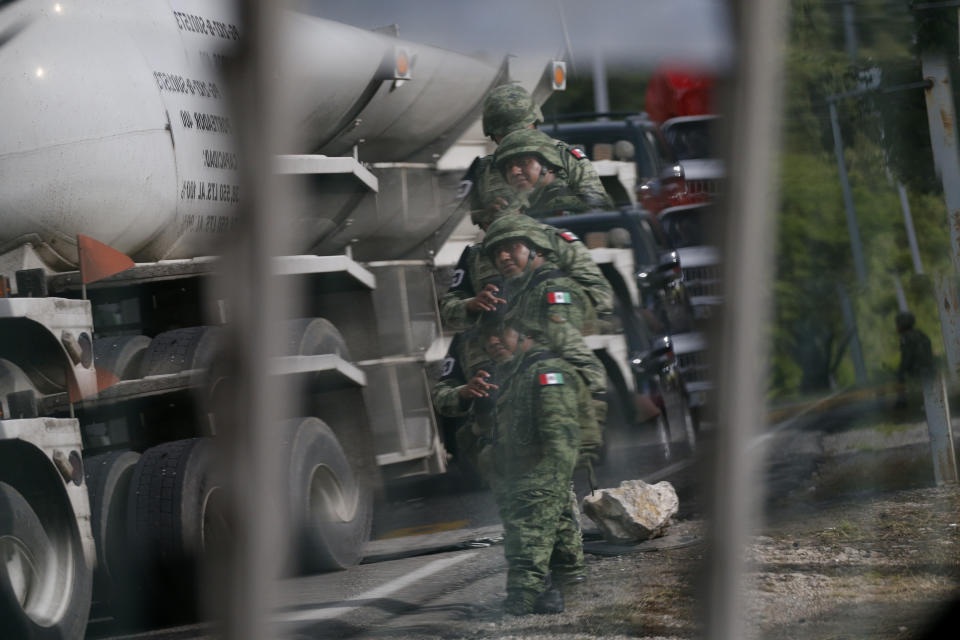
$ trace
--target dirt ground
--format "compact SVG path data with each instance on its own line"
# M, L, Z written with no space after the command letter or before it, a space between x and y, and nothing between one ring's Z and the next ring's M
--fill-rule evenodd
M752 638L838 639L847 638L906 639L926 637L927 627L960 590L960 488L911 489L871 495L857 494L830 501L808 501L792 510L784 510L759 533L747 550L747 618ZM494 609L465 629L452 630L446 637L548 639L692 638L704 636L697 586L706 548L702 543L671 550L631 553L614 557L587 556L589 580L568 597L566 613L550 616L504 617ZM705 538L704 521L691 519L674 523L669 534Z

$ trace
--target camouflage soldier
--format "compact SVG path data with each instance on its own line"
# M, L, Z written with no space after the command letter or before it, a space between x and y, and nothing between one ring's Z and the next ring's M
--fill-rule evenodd
M576 370L563 359L542 347L524 333L524 324L509 319L499 335L499 343L505 355L498 367L501 392L496 405L497 416L493 441L487 448L497 479L494 490L505 532L505 554L508 564L506 612L515 615L531 613L558 613L565 607L558 586L582 580L584 575L582 541L575 502L571 502L569 489L580 443L577 415L583 388ZM548 571L551 575L553 588L545 588Z
M493 154L475 159L464 179L462 196L467 198L473 223L483 227L500 214L518 212L520 204L515 192L504 180L493 164ZM512 84L496 86L484 100L482 121L483 133L497 143L512 131L532 128L543 121L542 112L523 87Z
M445 326L457 330L464 330L474 325L483 311L490 311L505 302L498 293L503 280L479 243L466 248L457 264L452 285L440 300L440 312ZM559 230L552 226L536 223L543 232L544 253L550 256L551 261L568 274L584 289L598 317L605 318L611 316L613 311L613 292L609 282L593 260L589 251L575 234Z
M443 362L440 378L432 390L432 400L437 413L445 419L453 421L456 428L453 434L445 433L446 437L454 436L455 456L463 472L470 473L477 467L477 454L492 432L493 411L498 387L492 380L495 364L490 351L485 349L478 328L457 334L453 339Z
M606 375L602 365L577 332L582 330L595 320L591 305L579 285L547 260L542 253L544 232L536 222L525 216L509 216L498 219L490 226L484 241L484 246L504 279L505 312L508 317L517 317L529 327L531 336L574 366L582 376L593 396L593 401L587 398L586 403L590 408L583 408L581 464L588 467L602 444L601 426L606 414L606 404L603 396L606 390Z
M477 246L466 247L457 265L452 286L440 301L441 318L448 329L463 330L473 325L481 312L491 310L503 301L497 295L499 279L493 266ZM494 166L492 155L475 160L463 181L460 196L470 207L471 220L483 230L498 216L519 211L522 201ZM555 262L586 289L599 315L605 317L612 314L613 290L592 259L588 250L574 235L544 225L551 230L551 247ZM498 142L513 131L530 129L543 120L541 112L527 92L517 85L502 85L491 91L484 103L483 120L483 133ZM582 182L587 193L603 189L590 162L578 159L572 153L566 153L578 162L566 161L571 165L568 174L576 177L574 181L567 180L562 184L575 191Z
M503 175L506 182L522 195L524 202L523 211L531 215L554 215L562 211L582 212L594 208L612 208L612 201L602 186L591 164L583 152L551 138L543 132L533 129L521 129L510 133L503 138L494 157L497 168Z
M921 331L915 328L915 318L912 313L904 311L897 314L895 321L900 341L900 349L901 359L897 374L900 387L895 407L902 408L907 406L907 398L908 384L915 392L917 383L922 382L923 378L934 374L934 363L930 339Z
M901 384L909 380L919 380L934 372L934 366L931 341L923 332L915 328L915 316L909 312L899 312L895 320L900 339L901 362L898 371L898 379Z

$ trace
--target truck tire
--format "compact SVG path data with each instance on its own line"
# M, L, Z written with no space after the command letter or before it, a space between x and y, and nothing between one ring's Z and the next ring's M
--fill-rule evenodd
M98 371L108 372L120 380L136 379L139 375L143 357L151 342L148 337L140 335L101 338L95 339L93 344L94 358L94 364Z
M157 335L152 341L144 354L140 369L140 377L176 373L183 371L197 369L205 369L210 365L220 349L222 329L219 327L204 326L172 330Z
M128 496L127 533L131 554L123 592L133 600L124 603L131 622L157 624L197 619L200 613L199 598L205 550L225 546L229 536L220 509L223 485L213 465L214 444L210 438L195 438L161 444L145 451L133 470Z
M127 519L127 507L131 477L141 454L131 451L112 451L85 459L84 467L91 508L91 526L96 548L98 569L95 573L95 583L100 597L110 600L115 578L127 561L126 533Z
M350 355L343 337L333 324L324 318L302 318L287 321L285 326L286 348L285 355L311 355L334 354L338 355L345 360L350 360Z
M83 556L78 532L73 514L51 519L46 527L23 495L10 485L0 481L0 637L45 640L70 640L83 637L91 602L91 575Z
M365 543L369 540L372 523L372 490L370 480L355 473L333 431L321 420L311 417L291 420L284 425L288 435L289 491L296 569L302 572L340 570L358 564L362 557Z

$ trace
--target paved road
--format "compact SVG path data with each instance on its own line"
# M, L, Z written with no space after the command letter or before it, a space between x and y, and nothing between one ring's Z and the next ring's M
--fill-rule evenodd
M489 491L465 487L454 475L415 480L391 486L384 503L378 505L368 559L376 561L347 571L285 580L280 584L282 606L275 619L291 637L390 637L434 629L437 634L447 620L493 616L504 595L505 567L502 546L464 546L463 541L494 538L500 533L498 514ZM693 458L678 458L684 447L673 447L671 460L664 459L664 450L655 427L639 431L610 433L606 462L596 470L600 486L616 486L621 480L640 477L653 481L669 478L676 485L685 512L697 509ZM108 620L91 624L87 638L149 638L155 640L179 640L216 637L210 625L192 625L128 635L116 634ZM577 491L581 496L589 491L585 473L577 478Z

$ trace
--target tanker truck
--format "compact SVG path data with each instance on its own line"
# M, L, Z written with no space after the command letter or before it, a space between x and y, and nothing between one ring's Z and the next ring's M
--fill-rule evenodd
M245 199L234 135L237 129L222 71L245 32L228 0L37 2L21 0L0 7L0 279L0 638L81 638L94 596L142 622L188 617L197 604L198 558L231 532L218 509L220 495L213 443L225 417L212 410L228 376L219 344L231 311L212 295L220 248L232 230ZM285 73L298 89L291 99L298 144L276 160L276 170L304 193L296 218L294 255L276 257L275 272L305 292L303 313L281 327L288 349L268 369L297 389L297 400L277 432L287 446L293 551L296 570L340 569L357 563L370 533L374 492L393 477L444 471L447 459L430 403L423 356L440 332L430 261L460 217L451 205L462 171L438 171L437 161L478 117L486 91L507 79L507 66L304 15L284 13Z

